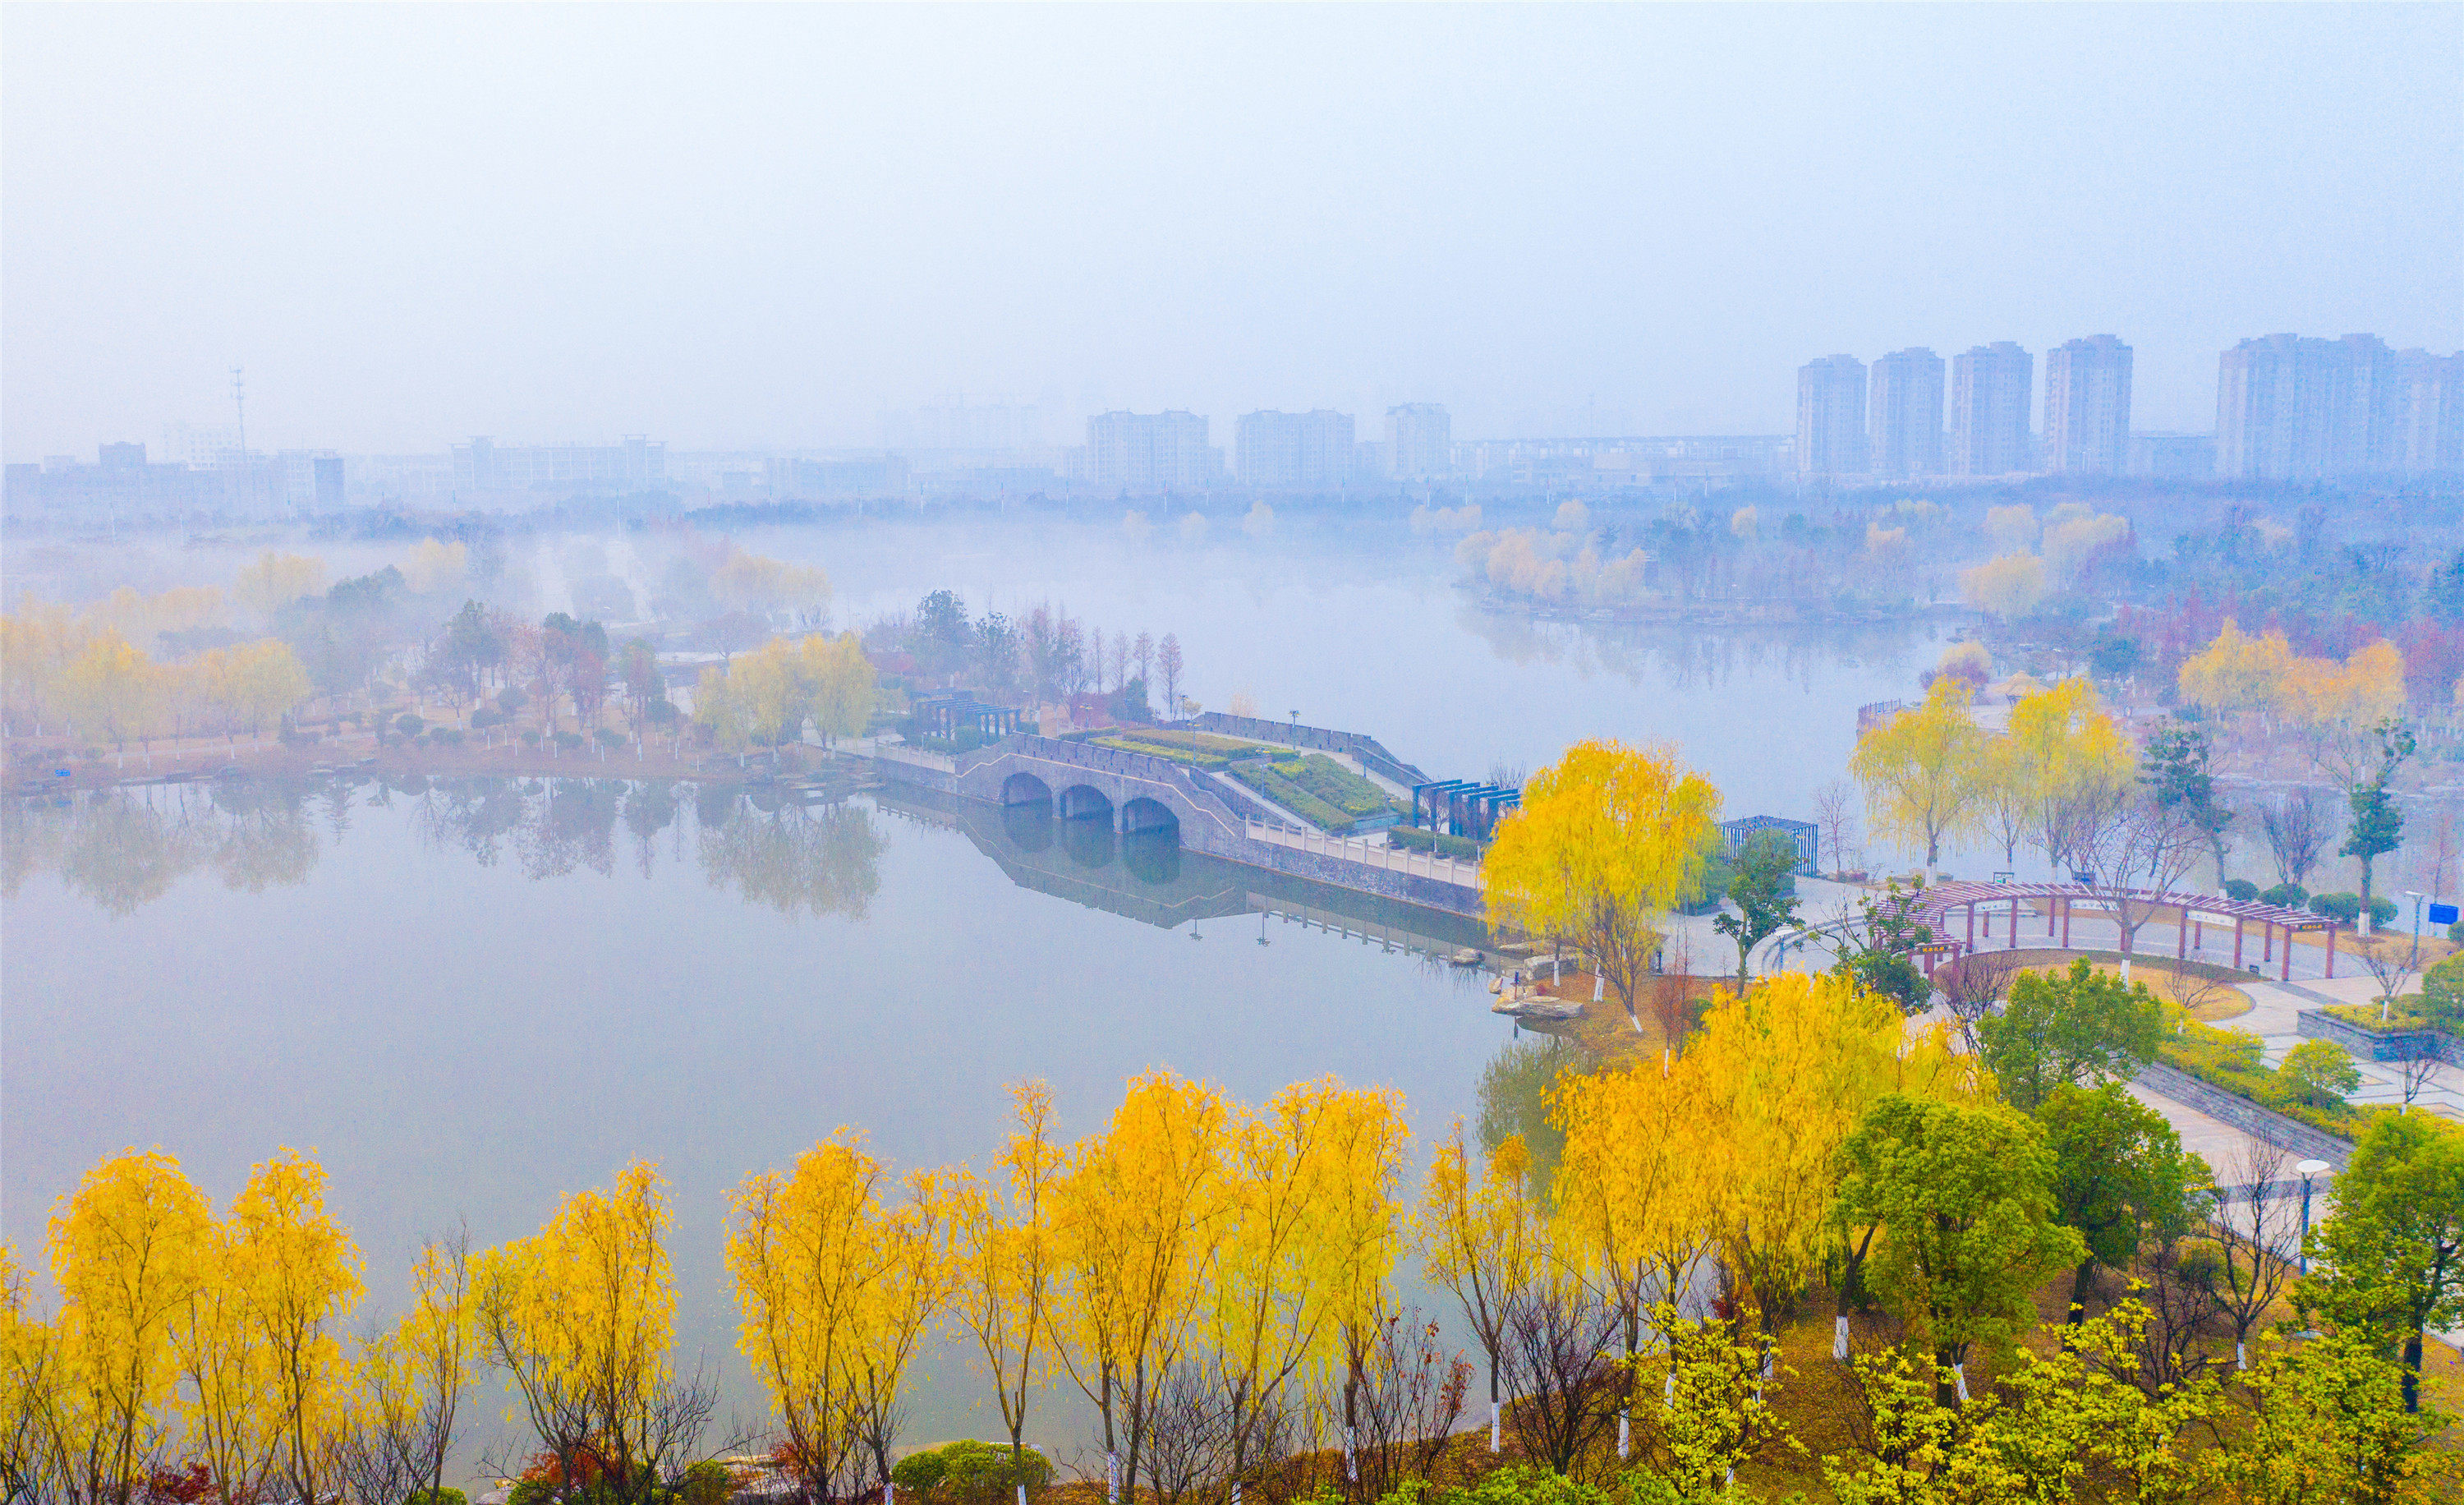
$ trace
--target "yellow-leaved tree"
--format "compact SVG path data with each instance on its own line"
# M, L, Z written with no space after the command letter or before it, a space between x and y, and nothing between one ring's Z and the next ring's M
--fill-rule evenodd
M2008 736L2019 751L2014 772L2033 791L2032 835L2055 871L2095 866L2092 853L2100 835L2133 786L2137 755L2117 723L2102 709L2093 686L2085 676L2075 676L2021 699L2011 711Z
M215 1232L209 1202L165 1152L130 1150L99 1163L50 1219L47 1253L62 1305L48 1325L32 1319L15 1292L10 1300L10 1377L13 1466L36 1483L32 1496L82 1505L126 1505L165 1457L173 1434L166 1424L181 1378L173 1330L191 1296L209 1274Z
M1551 1188L1556 1209L1552 1228L1557 1260L1581 1275L1601 1304L1617 1317L1622 1351L1629 1362L1626 1403L1619 1409L1619 1456L1629 1451L1633 1388L1639 1378L1630 1361L1639 1350L1643 1315L1679 1299L1712 1235L1705 1197L1708 1146L1704 1136L1703 1073L1690 1052L1655 1070L1629 1059L1617 1070L1562 1075L1552 1095L1551 1118L1566 1134L1565 1150Z
M2228 617L2217 635L2203 651L2185 659L2176 675L2182 698L2213 713L2228 716L2270 712L2278 709L2293 653L2282 633L2253 635L2241 633L2235 621Z
M1955 1052L1946 1026L1910 1027L1891 998L1859 990L1847 976L1780 973L1709 1011L1689 1061L1702 1073L1695 1171L1703 1180L1706 1220L1733 1309L1757 1320L1756 1342L1769 1362L1782 1326L1793 1317L1805 1292L1827 1264L1858 1268L1870 1250L1870 1231L1853 1248L1843 1240L1834 1211L1840 1150L1867 1105L1892 1091L1971 1100L1984 1086L1970 1059ZM1845 1295L1835 1324L1835 1357L1846 1359Z
M1480 872L1490 924L1569 942L1584 954L1639 1029L1636 995L1661 941L1661 918L1698 883L1720 796L1701 774L1682 769L1674 746L1635 747L1613 740L1578 742L1524 786L1522 808L1503 820Z
M357 1412L338 1456L347 1494L361 1500L431 1498L442 1487L462 1401L478 1363L471 1296L472 1256L467 1229L425 1242L411 1268L412 1302L399 1320L363 1344L359 1357Z
M1309 1177L1317 1273L1313 1281L1328 1303L1328 1316L1343 1349L1346 1480L1358 1483L1357 1400L1369 1357L1389 1316L1392 1274L1404 1238L1404 1213L1399 1195L1405 1127L1400 1094L1383 1090L1344 1090L1331 1078L1287 1088L1270 1107L1268 1116L1309 1126L1316 1149Z
M1058 1358L1101 1416L1107 1460L1108 1496L1116 1500L1125 1478L1133 1486L1168 1373L1183 1357L1215 1273L1211 1259L1224 1213L1223 1158L1229 1122L1227 1104L1215 1089L1159 1071L1133 1079L1106 1130L1073 1144L1056 1192L1055 1236L1066 1276L1053 1315Z
M955 1317L973 1341L991 1380L1011 1448L1013 1477L1023 1478L1023 1440L1031 1391L1043 1382L1049 1360L1047 1329L1057 1270L1052 1228L1054 1185L1064 1151L1053 1140L1051 1091L1040 1081L1011 1087L1016 1128L996 1166L996 1179L983 1182L961 1170L949 1183Z
M1489 1451L1500 1450L1501 1405L1499 1375L1510 1322L1548 1254L1548 1234L1542 1210L1530 1194L1528 1153L1520 1136L1509 1136L1486 1156L1476 1182L1460 1117L1447 1139L1437 1144L1415 1226L1428 1277L1453 1294L1485 1354L1490 1408Z
M1948 675L1933 680L1924 702L1860 734L1850 766L1864 791L1871 824L1879 831L1924 852L1928 869L1939 864L1943 840L1974 828L1982 809L1984 739L1969 710L1969 686Z
M2049 591L2042 561L2031 553L2004 555L1962 571L1959 580L1963 599L1971 607L2007 619L2023 616L2043 601Z
M105 628L92 635L64 670L62 685L71 720L84 729L85 735L119 745L149 733L160 675L146 655L126 642L116 630Z
M853 631L832 637L819 632L805 636L800 643L808 696L807 712L825 742L834 738L861 736L868 728L876 701L876 674Z
M256 562L241 569L234 580L231 594L243 605L269 622L278 610L302 597L323 591L329 570L321 558L264 550Z
M648 1501L652 1486L672 1471L677 1450L693 1446L711 1403L706 1385L676 1386L671 1365L675 1298L671 1261L663 1241L672 1219L656 1166L637 1160L621 1171L612 1189L568 1194L539 1232L488 1250L473 1261L473 1327L486 1361L504 1373L542 1450L551 1454L561 1480L597 1479L620 1500Z
M784 1431L786 1458L806 1499L819 1500L857 1492L870 1453L863 1439L870 1283L888 1278L895 1253L880 1191L888 1175L852 1130L844 1129L798 1158L791 1172L754 1175L736 1190L725 1255L742 1317L738 1344L766 1388Z

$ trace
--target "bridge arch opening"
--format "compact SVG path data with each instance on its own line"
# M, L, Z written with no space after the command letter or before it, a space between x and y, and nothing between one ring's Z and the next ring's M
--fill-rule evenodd
M1062 790L1056 811L1062 819L1071 821L1099 819L1111 826L1115 809L1112 801L1099 789L1088 785L1075 785Z
M1119 826L1122 832L1170 832L1177 838L1178 819L1168 807L1154 798L1138 797L1130 800L1121 807Z
M1001 803L1006 807L1052 803L1052 790L1043 780L1031 774L1021 772L1011 774L1002 785Z

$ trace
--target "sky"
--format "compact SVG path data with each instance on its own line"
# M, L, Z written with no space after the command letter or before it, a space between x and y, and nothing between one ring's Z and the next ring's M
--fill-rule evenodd
M2218 351L2257 334L2378 332L2398 347L2464 345L2464 6L1002 6L29 5L0 7L0 449L13 462L231 418L231 367L246 366L251 447L428 452L475 432L506 442L604 442L640 432L685 449L831 447L875 442L884 410L959 399L1039 404L1051 442L1073 442L1088 410L1186 408L1211 415L1221 444L1239 411L1331 406L1360 414L1363 438L1396 402L1447 403L1459 436L1788 432L1796 366L1813 356L2116 334L2136 348L2136 428L2211 430Z

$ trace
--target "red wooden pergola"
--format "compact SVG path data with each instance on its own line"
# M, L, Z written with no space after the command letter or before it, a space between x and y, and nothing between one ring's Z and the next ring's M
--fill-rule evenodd
M2231 923L2234 931L2233 968L2243 970L2246 933L2254 923L2262 930L2262 963L2277 961L2277 931L2285 931L2278 977L2288 982L2295 933L2324 930L2324 975L2333 978L2336 929L2332 920L2301 909L2202 895L2141 890L2095 889L2076 884L2001 884L1952 882L1924 888L1912 918L1928 928L1934 940L1922 947L1928 976L1942 954L1953 959L1979 948L1979 920L1984 940L1991 941L1995 913L2008 906L2005 949L2017 949L2023 904L2042 903L2048 940L2058 936L2059 948L2068 949L2073 905L2084 898L2098 911L2108 911L2116 899L2177 912L2177 959L2188 958L2194 940L2203 944L2205 925ZM1954 939L1953 913L1960 914L1965 939Z

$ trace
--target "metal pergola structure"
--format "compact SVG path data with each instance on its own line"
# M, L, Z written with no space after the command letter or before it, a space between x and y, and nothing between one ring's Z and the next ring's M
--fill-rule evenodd
M2233 929L2233 969L2243 971L2246 932L2255 923L2261 929L2262 963L2278 962L2277 931L2284 931L2278 980L2289 981L2294 937L2300 932L2324 931L2324 975L2334 977L2336 927L2326 917L2280 905L2167 891L2100 889L2079 884L2018 884L1954 882L1925 887L1911 918L1927 927L1934 939L1923 947L1929 975L1937 956L1946 952L1953 959L1979 948L1979 919L1984 940L1991 941L1995 913L2008 906L2004 949L2017 949L2023 903L2041 902L2048 940L2058 937L2059 949L2068 949L2072 911L2083 900L2097 913L2110 913L2117 901L2145 906L2151 912L2171 910L2177 920L2176 959L2188 959L2194 941L2203 945L2205 925L2231 923ZM1963 914L1965 940L1951 939L1951 913Z
M961 727L976 730L992 739L1006 736L1018 731L1021 713L1015 708L990 704L977 700L969 694L959 692L917 700L912 711L928 734L946 739L954 736Z
M1504 812L1521 806L1521 789L1463 780L1447 780L1413 786L1412 824L1417 827L1426 819L1434 830L1441 823L1446 834L1485 838Z

